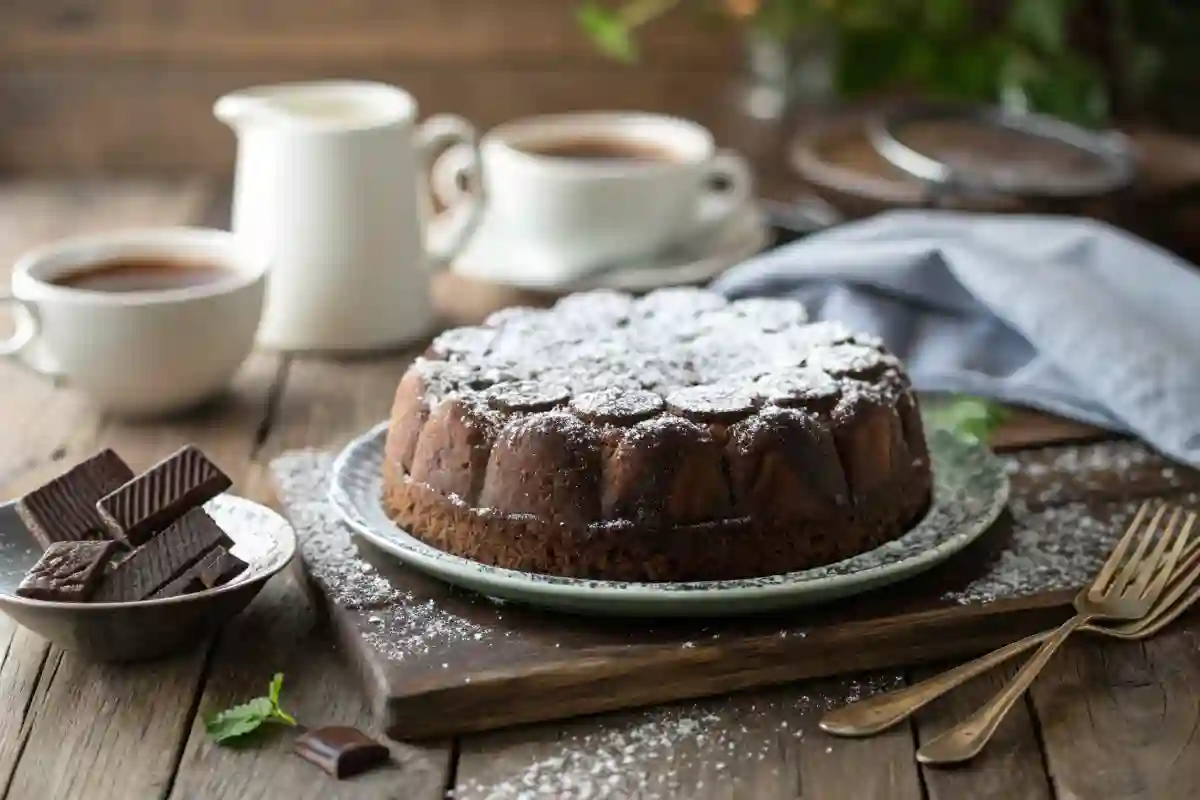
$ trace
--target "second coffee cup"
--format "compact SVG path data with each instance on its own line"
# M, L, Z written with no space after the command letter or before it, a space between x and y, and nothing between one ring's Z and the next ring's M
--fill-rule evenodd
M555 278L569 279L602 268L650 256L690 237L704 235L742 211L752 195L752 172L743 157L717 148L709 131L694 122L667 116L626 112L596 112L534 117L503 124L485 134L481 144L485 227L489 240L503 240L505 247L529 255L529 270L555 270ZM469 152L451 149L434 166L432 185L441 202L452 207L463 199L462 174L469 166Z

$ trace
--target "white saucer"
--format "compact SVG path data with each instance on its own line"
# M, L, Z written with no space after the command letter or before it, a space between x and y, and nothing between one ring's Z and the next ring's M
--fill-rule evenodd
M714 230L664 251L633 261L578 273L553 262L553 258L504 239L503 235L488 224L486 215L464 250L450 267L454 273L476 279L527 289L566 292L602 288L634 292L643 292L662 287L706 283L736 264L757 253L769 244L770 234L766 217L756 204L748 204L725 224Z
M924 572L968 546L990 527L1008 502L1009 482L1002 466L986 447L964 442L943 431L932 432L929 441L935 483L932 503L926 517L901 537L874 550L827 566L775 576L737 580L679 583L636 583L563 578L498 568L450 554L426 544L395 525L382 509L382 469L387 423L382 423L349 444L336 460L329 501L355 532L407 565L452 584L496 598L573 613L638 616L706 616L754 613L821 603L882 587Z

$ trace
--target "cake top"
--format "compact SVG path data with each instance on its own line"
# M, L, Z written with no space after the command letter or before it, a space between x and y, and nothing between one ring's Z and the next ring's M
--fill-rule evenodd
M568 405L577 416L590 421L630 424L667 410L684 418L714 422L737 418L762 405L797 406L890 390L907 384L899 361L874 337L853 332L837 322L809 323L803 306L795 300L757 298L729 301L715 293L696 288L661 289L639 298L603 289L564 297L551 309L515 307L492 314L482 326L453 329L440 335L414 367L425 378L431 404L440 397L472 394L498 411L543 411Z

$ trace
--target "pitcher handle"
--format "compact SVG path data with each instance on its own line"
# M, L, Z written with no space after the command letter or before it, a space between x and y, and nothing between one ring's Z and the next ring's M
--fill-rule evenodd
M430 176L429 181L433 196L446 205L447 209L430 220L427 249L433 266L438 267L448 264L462 251L479 224L484 205L481 176L482 166L477 133L472 125L463 118L453 115L437 115L426 120L418 130L418 146L424 168L422 173ZM464 177L475 192L452 191L448 186Z
M35 306L31 303L9 294L0 294L0 307L7 306L15 307L14 319L16 324L16 328L12 335L4 340L0 340L0 358L9 358L14 357L31 344L38 334L40 329L40 321Z

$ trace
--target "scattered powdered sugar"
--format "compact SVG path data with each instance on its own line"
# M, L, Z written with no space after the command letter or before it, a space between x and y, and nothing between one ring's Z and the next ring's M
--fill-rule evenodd
M505 800L509 798L667 798L702 790L702 783L718 784L728 796L749 796L754 787L742 784L736 766L748 761L780 765L793 760L779 751L798 746L823 711L838 704L897 687L898 677L893 674L835 681L835 689L818 691L808 685L733 702L689 703L566 724L556 740L530 750L527 761L514 760L513 752L464 776L454 796L462 800ZM1092 578L1141 503L1142 497L1113 495L1114 481L1136 473L1142 495L1150 485L1178 493L1178 501L1190 505L1200 500L1200 483L1194 471L1168 465L1141 445L1131 442L1110 443L1029 451L1001 459L1015 490L1011 503L1012 535L975 579L944 596L949 601L967 604L1078 587ZM490 646L515 632L479 624L392 585L361 558L348 531L326 499L333 459L314 450L287 454L272 464L309 570L337 604L365 610L363 638L390 659L425 658L430 669L444 668L446 646ZM952 475L939 475L939 491L956 493L955 512L941 511L928 540L916 535L839 564L813 571L813 578L873 566L908 555L955 530L996 497L995 474L972 456L960 455ZM719 624L691 634L679 647L690 650L722 638ZM823 742L808 745L806 758L841 751ZM784 628L778 636L803 638L801 628ZM1102 486L1113 500L1097 501L1095 491ZM641 425L664 424L656 419Z
M409 656L427 654L450 642L482 642L496 636L496 632L439 607L431 600L419 600L410 593L396 588L369 563L361 557L350 533L326 498L334 460L328 454L309 450L288 453L273 461L271 465L280 493L298 537L301 553L310 575L320 583L332 602L349 609L370 610L362 637L390 660L402 660Z
M465 776L452 796L458 800L519 800L549 798L602 800L633 797L650 800L687 796L709 787L722 790L716 796L752 797L757 784L743 783L757 771L751 765L760 764L783 784L789 779L777 771L796 759L786 751L795 751L815 730L815 722L825 710L900 686L899 676L893 673L833 681L820 693L806 694L782 689L754 698L743 697L731 703L723 701L687 703L586 720L582 725L569 724L556 739L531 752L527 763L513 762L511 752L504 759L479 764L479 774ZM459 770L474 772L469 761Z

